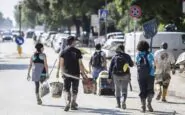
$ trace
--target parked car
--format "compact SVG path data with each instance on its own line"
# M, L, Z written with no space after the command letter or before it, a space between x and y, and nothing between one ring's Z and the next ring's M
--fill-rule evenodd
M4 32L2 35L2 39L3 43L5 40L12 41L13 41L13 36L11 32Z
M65 42L64 38L65 39L67 40L67 37L70 35L64 34L56 34L53 40L53 48L56 53L59 53L62 46L63 42Z
M16 37L21 35L21 37L24 37L25 36L23 31L20 32L19 30L11 30L13 37L16 38Z
M107 39L109 39L116 36L124 36L124 33L122 32L110 32L112 33L108 33L106 36Z
M32 29L31 31L27 31L26 36L27 39L32 39L36 36L34 31Z
M48 39L49 41L49 39L52 34L56 34L58 32L52 31L48 31L50 32L46 32L42 34L40 38L40 42L44 44L45 46L47 42Z
M123 39L108 39L105 43L102 48L102 51L104 51L106 55L106 58L111 58L117 53L115 52L117 47L121 44L124 44L125 42L125 40Z

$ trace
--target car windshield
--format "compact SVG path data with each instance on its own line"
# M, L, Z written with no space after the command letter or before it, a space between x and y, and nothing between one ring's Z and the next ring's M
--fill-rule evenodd
M103 49L111 50L115 51L118 46L124 43L124 42L119 41L115 41L110 44L105 44L103 47Z
M13 34L6 32L8 33L3 33L3 35L11 35Z

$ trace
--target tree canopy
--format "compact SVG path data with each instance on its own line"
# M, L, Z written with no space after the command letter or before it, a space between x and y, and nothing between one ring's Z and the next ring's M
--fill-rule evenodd
M69 26L75 25L78 33L79 31L79 27L81 27L88 32L90 31L90 14L97 14L98 10L105 7L105 0L95 0L97 1L91 0L23 0L22 5L21 3L23 16L22 19L23 25L29 27L33 27L37 25L45 24L48 28L52 29L56 29L62 26L71 27ZM160 24L165 25L170 23L174 23L178 27L179 31L185 31L184 20L184 16L182 12L182 1L180 0L143 0L107 0L109 13L108 21L110 22L110 25L113 24L119 29L126 31L133 30L133 19L129 16L128 12L131 5L139 5L142 10L142 15L139 20L138 27L142 25L146 21L151 19L156 18ZM15 6L15 14L16 20L18 23L19 10Z

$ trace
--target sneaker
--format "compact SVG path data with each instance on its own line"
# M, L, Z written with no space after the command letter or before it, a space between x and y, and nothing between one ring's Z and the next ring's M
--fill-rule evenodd
M163 97L162 102L166 102L168 101L164 98Z
M37 102L38 105L42 105L42 100L40 99L38 99Z
M71 110L77 110L79 109L75 106L71 106Z
M66 105L64 109L64 111L67 111L65 112L69 111L70 107L69 105Z
M122 103L122 109L126 109L126 103Z

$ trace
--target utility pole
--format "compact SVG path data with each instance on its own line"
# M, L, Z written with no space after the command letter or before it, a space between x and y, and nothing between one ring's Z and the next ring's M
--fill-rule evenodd
M107 39L107 35L106 37L107 33L107 15L105 18L105 39ZM107 0L105 0L105 10L108 10L107 5Z
M19 2L19 36L21 36L21 32L22 20L21 22L22 15L22 11L21 13L22 8L22 4L23 3Z

